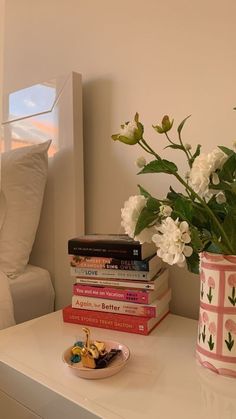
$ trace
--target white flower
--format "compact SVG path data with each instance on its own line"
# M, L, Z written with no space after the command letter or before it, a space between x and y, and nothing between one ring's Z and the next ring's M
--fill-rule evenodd
M212 175L212 182L215 186L216 185L220 183L220 180L218 175L215 171Z
M208 154L208 160L210 167L211 173L217 170L222 168L225 161L227 160L228 156L222 151L218 149L214 149L211 153Z
M213 193L209 189L209 184L212 177L212 183L216 184L219 183L219 180L216 170L221 169L223 165L227 158L227 156L220 150L216 149L207 155L203 153L196 157L191 168L189 178L189 184L193 189L199 196L208 200L212 197Z
M134 136L135 132L138 128L136 121L132 121L127 124L123 124L125 125L120 129L119 135L122 136L127 137L125 138L132 139Z
M210 180L210 168L207 160L207 156L206 155L202 153L194 160L192 167L189 173L189 183L190 185L197 194L201 197L205 197L209 191L208 187Z
M172 208L170 206L166 205L161 205L159 211L160 215L166 217L170 216L172 212Z
M121 225L124 229L126 234L133 238L141 243L148 242L152 242L152 237L155 232L155 227L146 228L138 235L134 237L135 228L140 214L143 208L146 206L147 198L141 195L134 195L129 198L124 204L124 206L121 210L121 216L122 220Z
M226 202L226 198L225 195L221 190L216 196L216 202L219 204L225 203Z
M145 157L141 156L138 158L137 157L136 163L137 167L142 168L146 165L146 161Z
M186 257L190 257L193 251L192 247L187 245L187 244L191 242L191 238L188 223L184 221L180 222L177 218L175 221L170 217L163 220L160 226L156 227L158 233L153 235L153 241L156 245L158 249L157 254L163 261L171 265L176 264L179 266L185 266Z

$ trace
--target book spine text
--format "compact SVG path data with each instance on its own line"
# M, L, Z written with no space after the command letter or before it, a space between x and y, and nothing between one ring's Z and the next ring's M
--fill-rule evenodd
M78 268L95 269L113 269L122 270L149 271L150 267L149 260L145 261L126 260L110 258L94 257L90 257L73 255L69 255L70 266Z
M99 313L99 312L94 315L94 312L83 310L71 309L69 312L64 309L63 312L63 318L64 322L80 324L92 327L97 327L106 329L110 329L120 331L145 335L149 334L148 333L147 322L148 318L140 318L128 316L122 316L109 313Z
M105 286L118 287L116 288L122 287L140 289L154 290L155 286L154 281L146 281L146 282L119 280L114 279L90 278L75 277L75 281L76 283L99 286Z
M157 317L166 305L170 302L171 298L171 289L167 289L162 295L157 298L153 304L148 304L146 305L120 301L114 300L94 298L92 297L72 296L72 308L103 312L106 312L118 314L124 314L134 316L148 317L149 318Z
M121 279L142 280L151 280L153 276L154 276L156 272L153 273L141 271L136 271L109 269L90 269L74 267L71 267L70 270L71 275L73 276L90 277L94 278L98 277L99 278L110 278Z
M149 291L141 291L135 290L119 289L108 287L97 287L77 284L73 284L73 294L75 295L87 297L103 298L107 299L132 302L139 303L148 304L149 300Z
M96 257L108 257L127 260L142 260L142 256L141 247L135 247L130 245L126 245L122 247L119 244L118 247L111 247L110 245L107 247L99 247L99 248L91 246L86 245L85 247L78 245L69 243L68 250L69 255L91 256Z

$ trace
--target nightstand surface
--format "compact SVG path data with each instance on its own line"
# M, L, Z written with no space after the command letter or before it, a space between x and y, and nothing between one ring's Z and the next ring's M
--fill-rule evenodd
M173 315L168 315L149 336L144 336L95 328L91 328L92 337L99 340L116 340L130 347L131 357L126 367L114 376L99 380L86 380L75 376L62 361L62 353L78 339L82 337L82 326L63 322L61 311L0 331L0 391L30 410L33 415L49 419L72 419L76 418L87 419L97 418L112 419L189 419L236 419L236 379L219 376L197 365L194 354L197 335L197 321Z

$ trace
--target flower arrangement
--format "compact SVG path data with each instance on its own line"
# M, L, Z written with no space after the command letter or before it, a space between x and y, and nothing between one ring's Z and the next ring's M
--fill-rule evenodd
M157 255L170 265L187 266L190 272L199 273L199 254L204 251L229 255L236 255L236 154L234 150L221 146L207 154L202 153L200 143L193 152L190 144L184 144L182 137L183 128L190 115L185 118L177 127L175 140L170 134L173 130L174 120L165 115L160 125L153 125L154 130L159 134L164 135L168 143L166 147L183 152L190 168L187 174L181 175L176 164L161 157L148 143L144 138L144 126L139 120L139 116L137 112L133 121L124 123L118 134L112 135L112 139L130 145L138 145L154 159L147 163L145 158L141 157L137 160L137 164L140 169L139 174L156 173L164 173L175 177L183 187L184 193L177 192L171 186L165 198L160 199L153 196L139 184L139 194L131 197L126 201L121 211L122 223L126 233L142 243L152 241L157 245Z

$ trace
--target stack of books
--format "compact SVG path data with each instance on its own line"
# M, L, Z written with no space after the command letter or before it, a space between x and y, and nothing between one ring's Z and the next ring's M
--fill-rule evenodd
M161 259L156 254L155 244L147 243L141 244L126 235L87 235L68 240L68 249L70 264L70 272L74 279L72 304L63 309L63 321L97 327L146 335L169 313L169 304L171 297L171 292L168 285L168 269L163 267Z

